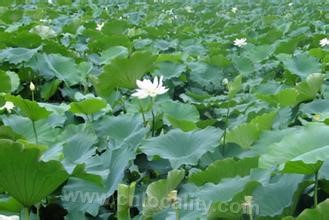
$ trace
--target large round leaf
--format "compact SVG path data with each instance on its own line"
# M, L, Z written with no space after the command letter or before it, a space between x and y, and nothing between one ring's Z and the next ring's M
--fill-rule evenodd
M26 207L29 207L39 202L44 198L51 193L65 181L68 177L68 175L64 169L60 162L54 161L44 162L39 160L39 150L34 148L28 148L24 149L23 145L7 140L0 140L0 186L10 195Z
M167 179L157 181L152 183L147 187L146 194L147 196L144 203L143 216L147 218L146 219L150 218L156 213L169 206L170 202L168 198L168 194L173 190L175 190L182 180L183 180L185 172L182 170L174 170L170 172L169 171Z
M182 64L174 62L164 61L166 62L161 62L157 63L157 69L155 72L156 75L160 76L164 76L164 78L169 79L173 78L177 78L186 70L186 66Z
M114 59L118 57L121 57L126 58L128 55L128 49L126 47L120 46L113 46L104 51L102 51L100 58L100 64L107 64L111 62Z
M264 185L259 186L253 193L254 204L257 205L258 211L257 216L269 216L273 217L281 214L285 211L289 213L286 214L292 214L295 205L298 197L303 189L303 185L302 183L304 179L304 175L294 174L288 174L281 176L277 177L274 181ZM292 207L291 209L288 208Z
M95 98L90 98L77 102L72 102L70 105L70 111L74 113L79 113L88 115L89 114L93 114L98 112L104 108L105 108L107 104L103 99Z
M258 165L258 158L254 157L256 158L246 158L239 160L234 160L233 158L229 158L222 160L218 160L211 164L203 171L196 172L191 174L189 178L189 182L190 181L197 185L202 185L209 182L214 183L219 183L222 179L227 178L231 178L237 176L237 175L242 177L243 176L249 175L250 171L252 168L256 168Z
M219 145L219 141L222 135L223 131L219 129L209 127L202 130L188 132L184 132L180 130L176 129L172 130L166 134L162 136L149 139L142 145L141 149L149 156L159 156L170 161L172 167L177 168L184 164L195 165L202 156L208 151L212 151Z
M183 130L184 131L188 131L192 130L196 128L196 123L199 119L199 113L196 107L190 104L186 104L178 102L169 101L165 101L160 104L160 110L164 112L165 117L170 123L174 128L179 128Z
M306 209L295 219L298 220L313 220L315 219L320 220L324 220L328 219L329 207L329 199L326 199L326 200L320 203L316 208L312 209Z
M40 48L33 49L21 48L6 48L8 49L1 50L0 53L0 61L3 62L5 61L14 64L20 64L18 63L29 61L37 52Z
M254 143L259 137L262 132L271 128L276 115L276 113L275 112L271 112L256 117L248 123L241 124L238 126L230 130L227 134L227 143L231 142L237 144L244 149L246 149L250 147L252 143Z
M121 87L125 88L132 89L136 87L136 80L141 78L144 74L148 72L152 69L155 58L151 53L147 52L136 52L128 58L119 58L112 60L112 62L104 67L104 71L99 77L96 83L96 89L99 95L104 96L108 96L115 88L119 88Z
M329 130L329 126L321 124L308 124L307 126L301 127L293 133L289 135L285 136L278 142L271 145L263 155L261 155L259 162L259 166L262 167L267 168L278 165L285 165L289 172L294 171L299 172L301 168L305 169L305 164L311 164L313 168L319 167L316 165L318 161L323 161L329 158L329 138L328 134ZM304 163L298 163L298 161L302 161Z
M289 70L292 73L297 75L303 79L305 79L309 74L321 72L321 66L317 59L306 54L300 54L293 57L289 55L285 54L280 54L276 56L283 64L285 68Z
M29 62L30 67L37 72L42 76L47 79L51 79L56 78L65 82L69 86L78 84L83 79L82 77L83 73L79 70L79 66L75 62L73 58L63 56L59 54L47 54L38 54L32 58Z
M13 102L15 106L19 107L20 110L23 116L30 118L33 121L35 121L46 118L50 115L50 113L47 109L40 106L37 102L21 98L23 97L17 96L7 95L6 98L7 101L9 101Z
M11 83L10 78L4 71L0 70L0 92L4 92L6 93L11 91Z

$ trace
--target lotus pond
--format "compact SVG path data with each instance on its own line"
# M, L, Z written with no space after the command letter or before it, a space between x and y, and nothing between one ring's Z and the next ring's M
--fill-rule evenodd
M183 1L47 0L0 0L0 219L45 220L117 219L122 220L202 220L206 219L287 220L326 220L329 216L329 3L325 0L203 0Z

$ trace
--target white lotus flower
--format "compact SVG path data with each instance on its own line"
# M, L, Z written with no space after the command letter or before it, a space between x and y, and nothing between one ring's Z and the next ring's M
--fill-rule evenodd
M49 5L50 4L53 4L53 0L48 0Z
M19 220L19 216L10 216L0 215L0 220Z
M228 85L229 82L227 78L224 78L222 81L223 86L224 85Z
M97 31L101 31L103 28L105 24L103 21L102 23L98 23L96 29Z
M136 83L138 87L138 88L135 93L132 94L132 96L137 97L140 99L143 99L149 97L149 96L152 97L166 93L169 90L163 86L163 75L162 77L161 75L159 80L158 77L155 77L152 83L149 79L144 79L143 81L137 80Z
M238 9L235 7L234 7L231 9L232 13L236 13Z
M324 38L320 40L320 45L323 47L327 46L328 44L329 46L329 39L328 38Z
M294 3L290 3L287 5L291 7L293 4Z
M189 13L193 13L193 8L191 6L187 6L183 8Z
M0 106L0 110L4 110L4 109L8 111L10 114L12 110L15 106L14 103L13 103L9 101L7 101L1 108ZM0 219L1 220L1 217Z
M244 214L245 213L250 213L250 212L252 209L253 197L251 196L245 196L244 199L245 200L242 204Z
M243 46L247 45L247 39L246 38L243 38L239 39L235 39L234 41L234 45L239 47L243 47Z
M36 26L30 30L30 32L38 34L42 39L52 38L57 36L57 34L51 27L43 25L38 25Z
M35 86L32 81L31 83L30 81L30 83L29 87L31 91L35 91Z

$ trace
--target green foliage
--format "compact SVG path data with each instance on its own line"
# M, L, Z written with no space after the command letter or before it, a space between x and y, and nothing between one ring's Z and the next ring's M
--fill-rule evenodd
M180 130L174 129L162 136L157 137L149 139L141 146L141 150L145 153L150 157L155 156L160 156L161 158L168 159L170 163L173 168L178 168L184 164L195 165L201 157L203 155L209 151L212 151L218 146L221 135L223 132L222 130L208 127L210 128L188 132L184 132Z
M327 199L319 204L315 209L306 209L300 214L299 215L296 219L299 220L307 220L314 219L325 220L327 217L327 215L329 207L329 200Z
M277 142L272 143L267 149L267 152L260 157L259 164L262 167L270 167L276 165L281 165L286 167L291 172L293 168L298 174L298 170L303 168L304 164L314 164L318 161L326 161L327 157L328 142L326 134L329 129L326 125L316 124L309 124L308 126L302 127L298 129L292 134L288 136L282 137L282 139ZM302 161L304 163L297 163L298 161ZM299 164L303 167L299 168ZM296 162L294 163L287 163L288 162Z
M170 204L170 200L169 193L177 188L178 185L180 184L184 177L185 172L182 170L173 170L168 173L168 175L167 179L157 181L152 183L147 187L146 192L146 198L144 202L143 216L147 219L152 218L153 215L158 212L165 208Z
M51 193L65 181L68 177L68 175L61 164L57 161L44 162L39 160L40 153L38 149L32 148L26 148L21 144L6 140L0 140L0 171L1 177L0 186L10 195L26 207L30 207L33 205L38 203Z
M237 143L240 146L245 149L249 148L259 137L262 131L266 130L271 128L272 126L273 121L276 114L275 112L270 112L272 113L267 113L257 117L248 123L246 123L242 124L235 128L234 128L228 132L227 137L227 142Z
M0 215L29 215L34 219L182 219L326 219L329 185L329 139L329 85L328 80L329 46L325 45L329 26L327 11L329 4L327 0L301 1L219 1L211 0L205 1L141 1L137 3L125 1L18 0L14 1L2 0L0 4ZM137 89L137 80L148 80L142 88L153 96L141 100L132 95ZM156 86L162 86L169 90L158 96ZM235 40L246 38L246 45L237 45ZM158 85L151 85L155 77L163 79ZM253 204L252 213L245 208ZM29 87L33 81L35 89Z
M227 178L231 178L237 176L244 176L249 175L251 168L258 168L258 158L246 158L239 160L235 160L231 158L226 158L228 159L220 160L216 161L211 164L203 171L196 172L191 174L189 178L189 181L197 185L202 185L206 183L219 183L222 179Z
M277 57L291 73L295 74L304 79L309 75L313 73L317 73L321 72L321 68L320 64L317 60L317 59L306 54L301 54L293 57L289 55L285 54L278 54Z
M121 220L129 219L130 217L130 208L133 204L133 200L135 191L136 183L134 182L129 185L120 184L118 187L118 219Z
M39 121L37 120L48 118L51 112L49 111L45 108L40 106L37 102L28 100L29 99L23 99L22 97L18 96L7 95L6 98L7 101L9 101L13 102L15 106L17 106L20 110L23 116L27 117L33 121Z
M102 96L106 96L110 95L113 90L121 87L125 88L132 89L136 87L136 80L141 78L145 74L149 72L153 68L153 64L155 60L155 56L148 52L135 52L128 58L117 58L109 64L104 67L104 71L102 73L99 77L95 86L98 94Z
M105 108L107 104L104 100L96 98L90 98L77 102L71 102L70 107L70 111L74 113L78 113L85 114L87 115L96 113Z

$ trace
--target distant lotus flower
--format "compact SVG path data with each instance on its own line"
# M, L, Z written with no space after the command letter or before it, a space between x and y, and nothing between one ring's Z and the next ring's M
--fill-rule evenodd
M19 220L19 216L10 216L0 215L0 220Z
M4 109L8 111L10 114L12 110L15 106L12 102L8 101L1 107L0 106L0 110L4 110ZM0 219L1 220L1 216Z
M136 83L139 88L137 89L135 93L132 94L132 96L137 97L140 99L143 99L149 97L149 96L152 97L166 93L169 90L163 86L163 75L162 77L161 75L159 80L158 77L155 77L152 83L149 79L144 79L143 81L137 80Z
M49 5L50 4L53 4L53 0L48 0Z
M170 191L167 196L168 202L171 203L176 203L178 199L177 194L177 190L172 190L174 191Z
M222 81L223 86L224 85L228 85L229 82L227 78L224 78Z
M193 12L193 8L191 6L187 6L184 8L188 13L192 13Z
M329 39L328 38L324 38L320 40L320 45L323 47L327 46L328 44L329 46Z
M243 38L239 39L235 39L234 41L234 45L239 47L243 47L243 46L247 45L247 39L246 38Z
M232 13L236 13L238 9L235 7L234 7L231 9Z
M245 196L244 199L245 200L242 204L242 207L245 209L243 210L245 213L249 213L251 212L252 214L252 203L253 197L251 196Z
M52 38L57 36L56 32L50 27L48 26L42 25L38 25L36 26L29 31L37 34L43 39Z
M29 87L31 91L35 91L35 86L32 81L31 83L30 81L30 83Z
M317 121L320 121L321 120L321 116L318 114L317 114L313 116L313 119Z
M102 23L98 23L96 29L97 31L101 31L103 28L105 24L103 21Z
M292 6L293 4L294 3L289 3L288 6Z

